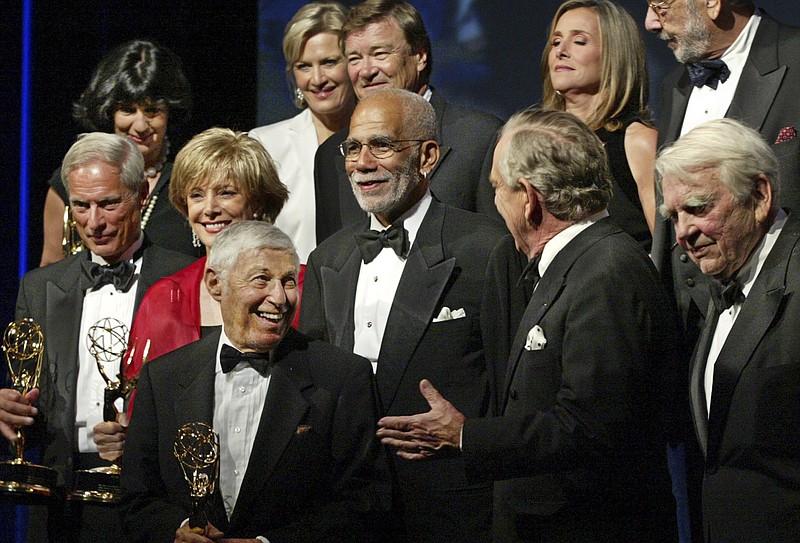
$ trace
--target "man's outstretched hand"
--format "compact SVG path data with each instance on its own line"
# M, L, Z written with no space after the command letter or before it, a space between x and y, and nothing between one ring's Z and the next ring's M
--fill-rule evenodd
M397 449L398 455L409 460L421 460L452 449L459 450L461 433L465 418L451 403L446 400L428 380L424 379L420 383L420 391L427 401L431 409L426 413L408 416L385 417L379 420L377 435L383 444Z

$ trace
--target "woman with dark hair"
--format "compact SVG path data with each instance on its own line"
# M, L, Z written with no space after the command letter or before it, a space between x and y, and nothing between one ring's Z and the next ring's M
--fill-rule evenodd
M649 251L655 219L655 199L654 168L657 134L651 124L647 108L648 92L644 45L638 27L628 12L610 0L568 0L559 7L551 23L549 38L541 59L544 90L543 106L573 113L595 131L605 146L612 175L613 196L607 207L612 219Z
M191 106L190 88L179 58L167 48L149 41L135 40L118 46L105 56L95 69L89 84L73 107L73 117L85 130L111 132L125 136L132 140L143 154L149 186L149 195L142 214L142 227L152 243L195 256L202 254L201 243L192 244L192 235L183 218L170 204L167 195L172 164L168 162L169 144L167 129L181 125L188 117ZM65 207L68 202L66 191L58 175L51 177L44 212L44 241L41 266L63 259L66 247L62 247L65 230Z

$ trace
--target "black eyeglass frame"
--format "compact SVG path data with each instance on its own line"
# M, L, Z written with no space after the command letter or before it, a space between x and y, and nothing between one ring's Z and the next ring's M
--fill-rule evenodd
M347 160L356 160L360 154L363 147L366 145L371 155L378 159L384 159L393 156L395 153L403 151L411 147L413 145L402 146L396 145L402 143L422 144L427 141L432 141L427 139L416 139L394 140L386 138L375 138L365 143L350 139L341 142L338 147L341 154ZM378 146L387 148L384 150L375 151ZM352 145L350 154L345 147ZM356 150L355 145L358 146Z

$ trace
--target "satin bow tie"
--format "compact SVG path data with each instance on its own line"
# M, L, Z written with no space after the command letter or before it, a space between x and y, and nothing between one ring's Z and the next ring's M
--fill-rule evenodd
M711 60L702 60L698 62L687 64L688 72L693 85L699 88L705 85L716 90L719 83L724 83L730 77L730 71L725 62L720 59L713 59Z
M745 296L742 289L741 283L735 278L723 287L721 285L712 292L715 304L717 308L720 312L724 311L736 304L742 304L745 300Z
M382 231L371 230L366 232L360 232L355 234L355 238L362 256L364 263L369 263L377 257L384 247L390 247L398 256L403 257L407 255L409 248L408 233L401 222L393 225Z
M269 365L269 353L260 353L250 352L244 353L227 344L223 344L220 354L220 362L223 373L228 373L236 367L241 362L245 362L262 375L265 375Z
M90 260L82 260L81 263L85 279L84 288L90 288L94 291L108 284L112 284L116 290L123 292L127 292L132 285L135 272L135 266L131 261L123 260L110 265L101 265Z

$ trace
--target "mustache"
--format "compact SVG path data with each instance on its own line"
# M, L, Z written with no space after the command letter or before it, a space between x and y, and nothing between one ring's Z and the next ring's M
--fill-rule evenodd
M387 175L383 173L365 173L355 172L350 176L350 180L355 183L374 182L378 182L387 181L391 180L391 176Z

